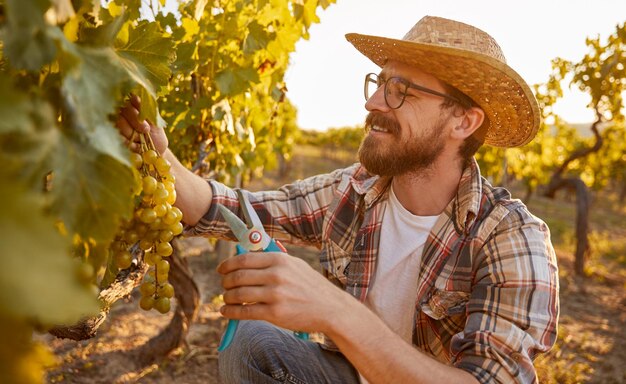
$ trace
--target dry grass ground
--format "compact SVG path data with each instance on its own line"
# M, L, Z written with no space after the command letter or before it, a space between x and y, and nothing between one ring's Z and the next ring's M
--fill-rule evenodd
M552 229L560 265L561 287L561 319L557 345L551 352L536 361L542 383L626 383L626 227L626 211L616 203L606 199L594 202L592 221L593 255L587 266L589 277L581 278L573 275L573 202L548 200L536 197L529 204L532 211L546 220ZM215 300L220 292L215 271L217 260L207 239L186 239L185 244L185 255L202 294L202 301L198 319L190 328L186 346L176 350L159 363L146 367L139 367L134 363L135 349L160 331L169 321L169 316L143 312L138 307L138 295L132 295L122 302L118 302L94 339L80 342L61 340L45 335L37 337L48 344L59 359L59 364L49 371L48 383L217 383L217 344L226 322L218 315ZM291 165L290 175L282 180L272 173L262 180L255 180L248 186L252 189L268 188L285 181L329 170L353 160L351 154L325 153L313 148L299 148ZM291 247L292 253L300 255L315 265L315 248Z

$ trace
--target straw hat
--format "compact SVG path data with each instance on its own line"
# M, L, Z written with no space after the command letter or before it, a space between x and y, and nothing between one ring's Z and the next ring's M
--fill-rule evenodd
M533 139L539 127L540 114L537 102L531 90L519 74L507 65L501 49L493 38L478 28L459 22L442 18L426 16L419 21L401 40L357 34L347 34L346 38L362 53L376 64L382 68L388 60L399 61L419 68L460 90L475 101L485 111L486 119L481 130L486 131L485 143L500 147L512 147L524 145Z

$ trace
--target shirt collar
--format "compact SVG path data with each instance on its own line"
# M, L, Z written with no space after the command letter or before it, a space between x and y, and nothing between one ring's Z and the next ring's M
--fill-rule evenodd
M465 169L464 169L460 179L456 198L451 201L444 211L454 220L455 227L459 233L469 233L469 232L479 213L482 197L482 184L479 166L473 157Z
M384 195L388 188L391 182L391 177L382 177L371 174L361 165L352 176L350 181L353 188L357 194L364 195L365 208L368 209Z

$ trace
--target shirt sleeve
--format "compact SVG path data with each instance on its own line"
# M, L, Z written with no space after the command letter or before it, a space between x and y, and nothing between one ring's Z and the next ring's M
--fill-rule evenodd
M538 353L546 352L555 344L559 311L558 290L558 272L555 253L551 244L549 230L545 223L529 213L524 207L510 212L499 224L476 257L477 268L473 288L467 307L467 321L463 332L454 336L451 342L451 349L454 365L471 373L482 383L532 383L537 381L533 360Z
M346 170L338 170L333 173L315 176L286 185L274 191L251 192L244 191L248 196L251 203L269 235L279 240L290 243L305 243L311 245L320 245L322 240L322 230L325 213L335 194L336 189ZM197 224L186 229L185 234L189 236L207 236L235 240L227 224L217 208L217 204L222 204L243 219L243 214L240 210L235 190L215 181L208 181L212 189L213 195L210 207Z

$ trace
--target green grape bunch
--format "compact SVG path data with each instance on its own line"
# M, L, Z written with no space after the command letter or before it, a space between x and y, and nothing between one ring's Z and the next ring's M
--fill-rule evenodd
M150 266L139 289L141 296L139 305L144 311L155 309L161 313L167 313L170 309L170 300L174 295L174 288L168 281L170 264L167 260L173 253L171 242L175 236L181 234L183 230L181 209L173 206L176 200L175 179L170 170L171 165L168 160L160 156L156 150L149 134L134 133L140 135L140 151L131 153L131 161L134 167L138 170L137 174L141 179L140 185L141 191L137 198L133 218L124 224L121 232L114 241L111 248L113 264L119 269L125 269L131 266L133 258L131 251L132 247L137 246L143 251L143 261Z

